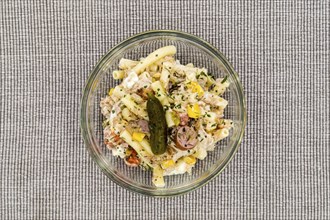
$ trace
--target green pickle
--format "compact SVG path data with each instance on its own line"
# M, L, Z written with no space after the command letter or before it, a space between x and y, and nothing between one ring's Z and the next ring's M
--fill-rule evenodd
M157 155L165 153L167 148L167 125L165 116L165 112L162 105L158 99L151 93L148 94L149 98L147 102L147 110L149 118L150 141L151 149L154 154Z

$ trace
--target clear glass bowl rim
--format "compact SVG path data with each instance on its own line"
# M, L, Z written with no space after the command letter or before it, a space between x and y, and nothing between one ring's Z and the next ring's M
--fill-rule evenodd
M141 32L121 42L108 51L98 62L93 69L85 85L81 101L80 112L80 123L82 136L89 153L93 159L98 165L106 176L119 185L131 191L150 196L159 197L165 197L185 194L203 186L220 174L230 162L237 151L243 138L247 120L245 99L242 86L239 80L239 76L223 54L210 44L204 40L194 35L179 31L169 30L153 30L151 31ZM213 172L193 184L187 185L183 187L169 188L162 189L162 188L153 189L140 187L132 185L110 172L106 168L106 162L102 160L97 149L94 145L97 144L92 138L89 130L88 113L87 108L88 104L88 100L94 81L105 62L112 56L116 55L117 52L128 45L132 44L137 41L151 37L175 37L187 40L197 44L205 49L210 53L220 60L234 80L234 82L238 89L239 102L242 107L240 112L239 112L242 124L240 133L234 144L229 155L222 164L222 166L218 166Z

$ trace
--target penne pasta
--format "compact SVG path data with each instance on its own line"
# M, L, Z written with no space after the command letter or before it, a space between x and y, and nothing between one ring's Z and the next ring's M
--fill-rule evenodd
M146 68L158 60L166 56L170 55L174 55L176 52L176 48L173 46L167 46L158 49L147 56L144 60L139 62L132 70L136 72L138 74L145 70Z
M120 70L116 70L112 72L113 78L116 79L123 79L125 75L124 71Z

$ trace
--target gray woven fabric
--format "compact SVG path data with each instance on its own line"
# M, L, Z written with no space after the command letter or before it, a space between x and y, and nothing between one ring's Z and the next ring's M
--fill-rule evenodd
M103 1L21 1L3 0L0 4L0 163L0 219L330 219L330 97L330 0L319 1L242 1L238 0L182 1ZM248 124L243 142L237 155L221 175L204 187L186 195L174 198L158 199L142 196L128 191L111 182L100 170L88 155L80 134L79 121L79 104L84 84L95 63L110 48L131 35L150 29L172 29L185 31L200 36L222 51L232 63L239 74L245 89L248 111Z

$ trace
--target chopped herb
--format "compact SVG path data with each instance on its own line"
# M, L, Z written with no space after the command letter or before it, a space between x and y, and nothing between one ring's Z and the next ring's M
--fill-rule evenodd
M204 123L201 125L205 126L208 124Z
M126 95L123 96L126 97Z
M218 125L215 123L210 126L212 127L216 127Z
M158 54L157 54L154 56L158 57Z
M160 91L160 88L157 88L157 91Z
M214 80L215 80L215 76L213 74L209 73L208 72L208 76L212 78Z
M228 77L228 76L227 74L221 82L221 84L225 83L227 81Z
M215 86L215 84L212 84L209 88L208 90L211 91Z
M171 69L171 67L168 68Z
M203 138L199 141L201 142L205 139Z
M181 103L177 105L176 108L181 108Z
M170 75L168 75L168 78L170 78Z
M147 85L144 85L144 88L147 88Z
M115 112L115 110L110 111L114 114Z
M156 95L159 97L162 95L159 93Z
M211 117L211 115L210 114L206 114L207 117Z

